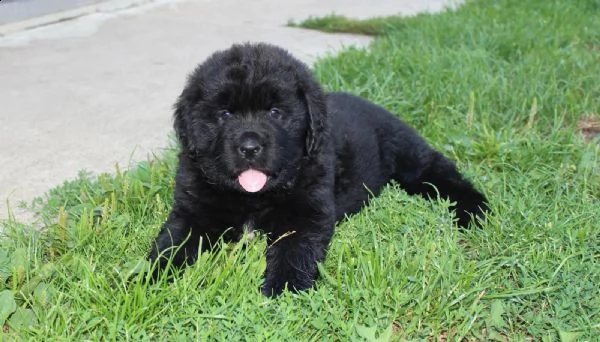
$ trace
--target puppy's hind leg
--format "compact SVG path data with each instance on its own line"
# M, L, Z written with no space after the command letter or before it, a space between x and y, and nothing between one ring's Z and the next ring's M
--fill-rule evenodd
M472 183L465 179L454 163L439 152L433 149L417 134L404 135L404 141L395 144L395 171L392 178L411 195L417 194L429 199L440 197L448 199L456 204L452 207L458 219L458 225L467 228L473 217L474 223L479 224L477 218L483 219L485 214L489 209L485 196L474 187Z

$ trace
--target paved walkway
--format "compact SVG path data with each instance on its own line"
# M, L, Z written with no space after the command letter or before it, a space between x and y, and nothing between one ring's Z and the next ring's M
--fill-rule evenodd
M187 73L213 51L227 47L234 42L265 41L283 46L310 64L317 57L346 45L368 46L370 38L362 36L325 34L313 31L284 27L289 19L300 20L309 16L336 13L360 18L401 13L409 15L425 10L438 11L448 4L448 0L203 0L190 1L176 0L144 0L132 8L103 10L101 6L75 19L0 36L0 219L7 217L7 199L13 209L20 200L29 200L66 180L76 177L79 170L84 169L95 173L114 170L115 162L126 167L130 161L144 160L151 152L160 152L167 144L167 137L171 130L171 106L181 90ZM23 214L18 210L14 210L18 218Z
M96 4L105 0L29 0L3 0L0 4L0 25L22 21L39 17L54 13L62 12L94 4Z

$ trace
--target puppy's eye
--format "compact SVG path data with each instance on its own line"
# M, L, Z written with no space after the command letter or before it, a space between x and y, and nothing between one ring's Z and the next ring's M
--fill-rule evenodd
M282 114L280 109L276 108L271 108L269 112L269 116L272 118L277 119L281 118Z
M223 110L219 112L219 119L224 120L231 118L233 116L232 113L227 110Z

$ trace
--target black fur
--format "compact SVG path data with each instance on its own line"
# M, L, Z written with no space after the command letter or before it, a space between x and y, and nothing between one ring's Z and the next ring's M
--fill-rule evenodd
M452 162L430 147L418 133L384 109L353 95L323 92L307 66L279 48L265 44L233 45L229 50L215 53L192 73L175 107L175 128L182 145L176 179L175 202L150 254L150 260L154 261L159 258L157 272L163 270L169 256L177 267L193 263L200 252L208 249L221 237L226 241L236 241L247 223L268 233L267 265L262 292L269 297L279 295L286 287L294 292L313 287L317 274L316 264L324 259L337 221L360 210L368 200L369 192L377 195L389 180L396 180L409 194L418 194L429 198L441 196L456 202L455 210L460 226L466 227L473 216L481 218L488 209L485 197L463 178ZM258 193L248 193L237 183L237 175L250 167L260 170L269 176L267 184ZM238 152L240 144L250 135L260 146L260 153L249 161Z

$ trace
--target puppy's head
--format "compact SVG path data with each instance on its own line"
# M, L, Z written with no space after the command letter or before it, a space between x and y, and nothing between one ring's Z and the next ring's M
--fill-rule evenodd
M319 153L322 138L327 120L327 115L324 94L307 66L280 48L265 44L246 44L233 46L227 50L214 53L190 75L186 85L176 104L175 111L175 129L182 145L182 150L194 160L210 183L248 193L269 191L283 186L294 178L303 157L312 157Z

